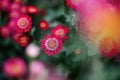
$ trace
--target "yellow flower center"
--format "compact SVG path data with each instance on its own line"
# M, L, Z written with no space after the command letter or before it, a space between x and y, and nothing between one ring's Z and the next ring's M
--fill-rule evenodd
M80 54L81 50L80 52L80 49L75 49L75 54Z
M22 43L26 43L27 42L26 37L22 37L20 40Z
M58 29L60 30L57 30L55 34L61 36L65 35L64 34L64 33L63 29Z
M25 19L21 20L19 24L20 24L20 26L24 27L26 25L26 21L24 20Z
M50 48L53 48L55 45L55 43L52 39L51 42L50 40L48 44Z
M28 10L31 12L35 12L35 9L31 8Z
M42 23L40 24L41 28L43 28L47 25L44 23Z
M20 67L15 64L12 66L13 73L14 72L15 73L19 73L20 71Z

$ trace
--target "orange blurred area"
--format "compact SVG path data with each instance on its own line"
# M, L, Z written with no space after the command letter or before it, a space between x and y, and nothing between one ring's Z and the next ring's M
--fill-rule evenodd
M103 37L110 37L114 39L118 38L119 37L119 33L120 21L120 12L118 10L114 10L107 7L102 7L104 8L99 9L93 12L95 13L91 14L88 18L87 16L86 23L87 28L92 32L98 32L100 33L98 34L97 35L97 39L99 39ZM87 34L93 36L94 33L92 34Z

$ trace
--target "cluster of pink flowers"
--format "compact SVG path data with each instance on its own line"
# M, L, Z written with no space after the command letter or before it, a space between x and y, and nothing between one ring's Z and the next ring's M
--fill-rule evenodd
M59 53L62 49L62 47L63 41L67 40L67 35L69 31L68 27L66 27L62 25L58 25L56 26L51 30L51 34L50 35L46 35L45 38L46 39L41 40L41 49L43 49L44 50L46 54L50 55L54 55Z
M37 7L33 6L26 6L22 4L22 0L0 0L0 11L3 16L4 12L6 14L5 16L7 17L2 17L3 21L2 19L3 22L5 18L7 22L8 21L5 25L0 26L0 36L6 39L10 37L19 45L23 47L26 47L26 55L30 58L35 58L39 55L40 51L40 47L32 43L30 43L31 37L29 36L31 36L30 32L32 28L32 19L31 14L33 15L37 14L44 15L45 13L45 11L43 10L39 10ZM47 76L47 71L43 63L39 61L34 61L30 64L28 69L26 68L28 67L24 60L22 58L18 57L12 57L8 59L3 63L3 72L8 76L12 78L20 78L24 77L27 73L28 70L29 72L28 80L35 80L40 79L41 80L45 80ZM52 29L50 34L45 36L45 39L41 40L41 49L45 51L46 54L50 55L54 55L59 53L62 49L63 42L67 40L68 36L67 36L69 31L68 27L66 27L62 25L57 25ZM48 21L44 20L40 20L38 24L39 29L40 29L44 31L48 29L49 28L49 24ZM35 78L36 76L36 79Z
M32 34L29 34L32 28L32 19L30 15L31 14L38 14L42 15L45 14L45 11L43 10L40 11L37 7L33 6L26 6L22 4L22 0L0 0L0 12L2 13L6 13L7 15L8 16L3 19L7 19L8 22L0 27L0 36L1 36L6 39L6 38L10 37L18 44L23 47L26 47L26 55L27 53L28 57L35 58L39 55L40 49L37 45L31 44L30 43L30 37L28 37ZM69 31L68 27L61 25L57 25L52 29L50 34L45 36L45 39L41 40L41 49L45 51L46 54L50 55L54 55L59 53L62 49L63 42L67 40ZM20 77L24 76L27 70L27 67L24 60L21 58L17 57L13 57L6 60L3 65L3 71L7 76L12 77ZM35 62L33 62L30 66L30 75L34 75L33 76L37 74L46 76L46 75L40 73L44 72L41 70L45 70L44 67L44 66L41 62L37 61ZM44 31L48 29L49 27L49 23L45 20L40 20L38 24L38 27L42 30Z
M8 19L8 23L0 28L0 35L5 38L9 38L7 37L12 36L13 40L19 44L20 46L25 47L30 44L30 38L28 34L27 34L32 28L32 19L30 15L28 14L39 14L41 12L37 7L33 6L26 6L22 4L22 0L0 0L0 11L2 12L6 12L8 13L8 17L5 17ZM46 35L46 38L43 40L41 40L41 47L48 55L52 55L57 54L62 50L62 46L63 40L64 42L67 38L67 35L69 31L68 29L69 28L62 25L58 25L56 26L51 30L51 34L50 35ZM44 31L48 29L49 27L49 23L45 20L40 20L38 26L40 29Z
M45 80L45 77L46 79L48 72L47 74L47 70L44 64L40 61L35 60L30 63L28 67L27 65L23 59L18 57L13 57L8 59L4 62L3 67L3 72L8 76L14 78L22 78L27 74L28 74L27 78L29 79L23 79L26 80L36 80L40 79L41 80ZM29 71L29 73L26 72Z
M39 13L39 9L37 7L33 6L26 6L22 4L22 0L12 0L14 1L8 0L0 0L0 5L1 3L0 7L0 11L2 12L6 12L8 13L8 17L7 17L9 21L8 22L8 23L0 28L0 35L5 38L8 38L9 36L13 36L13 39L21 46L27 46L30 41L29 36L24 33L26 33L30 31L32 27L32 23L31 18L29 15L30 14L37 14Z

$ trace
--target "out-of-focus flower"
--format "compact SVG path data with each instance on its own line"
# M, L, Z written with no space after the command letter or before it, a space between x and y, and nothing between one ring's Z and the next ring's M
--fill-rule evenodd
M80 54L81 52L82 51L78 48L77 49L76 48L74 52L76 53L74 54Z
M117 54L117 48L118 50L116 42L111 38L105 37L107 38L103 38L100 42L100 51L102 55L108 58L112 58L116 56Z
M105 1L109 3L107 4L117 7L115 8L120 8L120 0L107 0Z
M40 49L37 45L33 44L29 44L26 49L25 51L28 57L29 56L31 58L35 58L39 55L40 51Z
M54 55L59 53L62 49L62 43L61 39L58 39L60 38L54 35L46 35L46 38L43 40L41 40L41 47L45 52L46 54L50 55Z
M30 68L28 69L30 69L30 73L37 75L42 73L43 72L45 67L43 63L39 61L34 61L30 64Z
M16 33L13 33L12 37L15 42L17 42L20 35L21 37L22 33L14 32Z
M21 3L23 1L21 0L14 0L15 3Z
M23 47L28 45L30 41L29 37L23 34L19 36L17 40L17 41L20 46L24 46Z
M47 21L45 20L41 20L39 23L39 28L42 30L47 30L49 27L49 25Z
M21 6L21 10L20 8L21 13L26 14L27 12L27 6Z
M66 0L66 5L73 9L78 10L80 5L81 0Z
M11 3L10 8L10 10L20 10L21 6L19 3L13 2L15 3Z
M32 26L31 17L30 17L27 15L22 15L18 18L17 19L15 26L17 28L18 32L26 32L30 31L30 30Z
M30 65L29 69L30 73L29 79L27 80L46 80L47 74L47 70L42 62L38 61L33 61Z
M10 19L12 20L9 20L8 24L7 24L11 31L11 33L13 33L17 31L15 27L14 26L14 25L16 21L15 19Z
M9 16L11 19L15 19L19 17L20 15L20 11L16 10L12 10L9 15Z
M11 58L4 62L3 69L4 72L7 76L12 77L19 77L23 76L26 72L26 64L25 63L21 58L15 57L16 58Z
M5 11L11 9L9 8L10 6L10 1L8 0L2 0L1 3L1 9Z
M37 7L33 6L28 6L27 9L27 13L31 14L35 14L39 13L39 9Z
M6 26L2 26L4 27L0 28L0 35L5 38L8 38L9 37L11 33L10 29Z
M67 35L69 31L69 28L67 27L62 26L64 25L58 25L52 29L51 32L52 34L57 36L61 38L62 40L66 40L67 39Z

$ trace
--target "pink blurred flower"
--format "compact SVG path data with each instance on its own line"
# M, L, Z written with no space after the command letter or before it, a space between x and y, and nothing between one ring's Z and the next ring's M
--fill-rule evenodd
M120 10L120 0L105 0L109 3L108 4L117 8Z
M15 19L19 17L20 15L20 11L16 10L12 10L9 14L9 16L11 19Z
M30 65L29 69L30 71L30 75L28 80L46 80L47 75L47 71L43 63L39 61L33 61Z
M19 3L14 2L14 4L13 2L10 6L10 10L20 10L21 6Z
M4 27L0 28L0 35L5 38L8 38L10 36L11 32L10 28L6 27L8 26L2 26Z
M45 67L43 63L39 61L33 61L30 65L30 73L35 74L37 75L42 73L44 71Z
M22 6L20 10L20 11L22 14L26 14L27 12L27 6Z
M33 44L29 44L27 47L25 53L26 51L27 56L29 56L31 58L35 58L39 55L40 49L37 45Z
M6 61L3 66L3 70L6 75L10 77L20 77L24 75L26 71L26 64L25 63L21 58L15 57L16 58L11 58Z
M9 10L10 2L9 0L2 0L1 3L1 9L5 11L8 10Z
M14 33L12 37L15 42L17 42L18 38L18 37L22 35L22 33L21 33L15 32L17 33Z
M0 11L1 9L2 0L0 0Z
M96 12L98 10L105 8L106 0L88 0L90 1L86 0L82 0L80 4L80 11L82 14L83 12L86 17L89 17L91 15L89 14L94 14L94 12ZM87 15L88 16L86 16L86 15Z
M81 0L66 0L66 5L72 8L73 9L78 10L79 9Z
M62 43L61 39L57 36L53 35L46 35L45 39L41 40L41 49L43 49L44 50L46 54L50 55L54 55L59 54L59 53L62 49Z
M8 25L12 32L13 33L17 31L15 27L14 29L14 27L16 20L15 19L11 19L10 21L9 19Z

